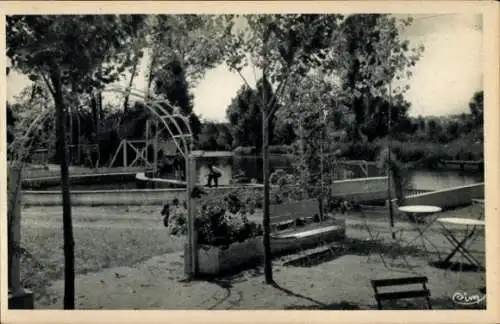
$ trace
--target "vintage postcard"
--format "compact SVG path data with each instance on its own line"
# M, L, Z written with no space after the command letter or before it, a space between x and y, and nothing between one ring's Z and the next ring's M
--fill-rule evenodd
M1 317L4 323L100 322L299 323L333 322L366 323L498 323L498 308L499 82L499 4L492 1L309 1L144 1L47 2L1 2L2 41L2 127L0 147L5 157L0 167L2 220Z

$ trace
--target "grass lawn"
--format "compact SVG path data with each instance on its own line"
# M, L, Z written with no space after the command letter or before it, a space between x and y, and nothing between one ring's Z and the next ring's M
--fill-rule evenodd
M185 238L168 235L167 230L163 226L159 213L160 207L146 207L73 207L73 217L75 248L75 265L77 274L99 271L105 268L124 266L130 266L154 256L181 250ZM64 265L62 219L62 207L35 207L24 209L22 215L22 246L28 251L29 256L22 259L22 278L25 286L34 289L38 298L43 297L45 289L49 283L55 280L64 278Z

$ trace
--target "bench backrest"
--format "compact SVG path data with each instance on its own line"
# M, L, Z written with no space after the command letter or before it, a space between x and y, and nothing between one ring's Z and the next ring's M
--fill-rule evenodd
M424 276L418 276L414 277L408 277L389 279L372 280L371 283L375 293L375 296L379 309L382 309L382 301L387 300L394 300L412 298L425 298L428 308L432 310L432 306L430 300L430 292L427 286L428 278ZM416 290L395 291L387 292L379 292L380 287L396 286L409 285L413 284L421 284L423 288Z
M314 217L316 214L320 216L320 211L318 201L317 199L309 199L296 202L289 202L281 204L270 204L270 211L271 223L277 223L285 221L294 220L299 218L303 218Z

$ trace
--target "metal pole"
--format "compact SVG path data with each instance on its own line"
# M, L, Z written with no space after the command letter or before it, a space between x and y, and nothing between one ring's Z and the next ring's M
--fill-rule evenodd
M185 170L186 174L186 186L187 208L188 213L187 218L187 225L188 247L187 252L190 254L187 256L185 256L185 262L189 264L187 268L189 278L192 279L194 274L193 269L193 243L192 245L193 230L192 221L193 223L192 210L192 199L191 195L192 189L190 178L191 178L190 172L190 161L192 157L188 154L185 158L186 162L186 166Z
M390 220L391 233L392 239L396 239L394 228L394 219L392 203L391 183L392 183L390 164L392 160L391 153L391 121L392 99L392 91L391 82L389 82L389 94L388 117L388 158L387 169L388 191L388 204Z
M326 115L324 115L322 121L323 126L322 129L320 144L320 161L321 165L320 166L321 184L320 205L320 216L323 221L324 219L324 153L323 148L325 137L326 119Z
M154 132L155 130L154 139L154 160L153 171L155 176L159 175L158 174L158 151L159 131L159 123L157 119L155 121L155 125Z
M144 169L145 173L149 164L149 155L150 135L150 119L147 119L146 122L146 129L145 134L146 132L145 141L145 153ZM153 176L154 178L154 173Z
M189 257L188 259L190 264L189 271L189 277L192 279L196 277L198 272L198 268L197 263L198 263L197 246L197 235L195 226L196 212L196 203L195 199L191 195L193 190L196 185L196 156L187 152L186 157L186 169L187 191L188 224L188 245Z
M304 188L305 184L305 174L304 176L305 161L304 154L305 156L304 139L304 135L303 122L302 117L300 117L299 122L299 126L300 146L300 183L302 188Z

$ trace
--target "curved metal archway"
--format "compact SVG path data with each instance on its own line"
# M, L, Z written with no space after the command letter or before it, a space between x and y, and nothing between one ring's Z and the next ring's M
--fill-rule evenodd
M160 103L166 104L176 111L177 107L171 105L168 100L150 100L143 91L134 88L124 89L117 87L103 89L101 92L119 93L124 95L128 95L143 100L145 106L157 119L168 132L177 148L186 160L192 150L192 140L193 136L189 122L189 118L179 113L175 114L171 114L160 105ZM180 135L174 135L168 123L170 121ZM186 129L187 129L187 134L183 131L178 122L179 118L183 122ZM187 138L191 139L191 141L187 142ZM182 149L180 144L184 147Z
M25 157L21 155L26 152L22 148L29 142L32 131L38 126L42 124L49 116L53 111L46 108L42 108L41 112L33 119L30 124L28 119L23 119L18 127L21 129L25 126L24 123L28 123L29 125L25 131L20 134L14 134L16 135L11 143L7 146L7 152L16 153L16 158L11 161L14 163L19 163L23 166Z
M178 113L171 114L160 105L160 103L166 104L175 111L178 108L174 106L167 100L151 100L144 91L132 88L123 89L118 87L112 87L102 90L101 92L119 93L137 98L143 100L145 106L157 119L168 132L177 148L185 160L186 190L186 198L188 213L187 217L188 229L188 244L189 258L184 260L189 260L190 276L195 276L197 272L196 232L195 225L195 203L192 195L196 185L196 170L194 157L191 157L193 140L193 136L188 117ZM178 136L174 135L170 127L169 122L175 127L179 134ZM178 122L179 118L187 129L187 133L184 133ZM188 144L187 138L191 139Z
M118 93L134 97L143 100L144 105L169 133L177 148L185 160L186 188L186 199L188 210L188 243L190 254L191 269L191 274L195 274L196 262L196 255L195 251L196 239L194 224L194 207L191 194L195 186L193 178L195 171L190 161L190 156L192 151L193 137L192 131L189 122L189 117L178 113L171 114L160 105L160 103L165 104L175 110L178 108L172 105L168 100L152 100L147 97L144 92L136 89L123 89L116 87L112 87L99 91L101 92ZM29 125L26 131L19 137L14 138L13 142L8 145L8 150L15 152L18 145L24 146L34 128L47 118L52 111L43 107L41 113L34 118ZM172 124L180 135L175 135L170 127ZM183 122L185 127L186 132L182 129L178 122L179 120ZM21 162L21 167L25 159L22 156L15 162ZM25 123L30 123L27 119ZM18 154L22 153L19 150Z
M20 207L22 203L20 193L21 193L22 171L26 162L26 158L34 144L30 143L32 132L46 120L53 111L40 105L41 110L35 114L29 114L27 118L23 118L15 128L13 141L7 145L7 152L11 153L11 158L7 165L7 174L8 178L7 189L8 193L7 202L7 221L8 243L8 287L14 291L21 289L21 283L20 258L22 254L21 237L21 211ZM36 107L34 104L29 107ZM29 143L28 147L25 146Z

